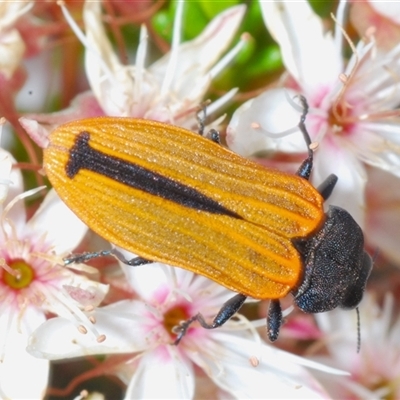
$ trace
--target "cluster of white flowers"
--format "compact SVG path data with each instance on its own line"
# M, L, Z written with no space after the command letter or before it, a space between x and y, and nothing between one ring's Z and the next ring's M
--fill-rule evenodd
M382 310L369 293L360 307L362 347L360 354L348 357L354 351L354 314L336 311L316 316L321 336L330 356L312 358L300 357L266 344L252 323L242 316L217 330L206 330L195 324L177 347L171 328L201 311L209 321L232 293L212 281L184 270L157 263L135 268L119 265L126 297L102 306L110 286L99 282L97 270L82 264L65 267L63 259L81 243L88 229L50 189L37 211L28 218L23 203L28 197L41 195L43 187L24 192L21 174L14 159L6 150L0 149L0 290L2 298L0 320L0 398L43 398L47 389L50 361L92 355L107 355L110 365L106 372L118 376L126 386L125 398L191 398L209 395L201 383L203 378L213 387L212 398L328 398L338 392L342 397L395 398L400 393L398 360L399 321L391 327L393 297L387 296ZM346 3L340 2L335 19L335 32L327 31L307 1L280 1L259 1L267 29L279 45L287 73L273 89L268 89L236 110L228 125L226 140L230 149L246 157L267 151L293 155L307 153L302 136L291 128L298 125L299 113L291 99L298 95L305 95L310 107L306 125L312 140L318 144L312 180L316 186L332 172L340 178L329 202L347 209L362 228L369 243L395 262L400 260L399 245L400 164L399 75L400 44L388 50L379 47L372 34L354 45L345 32ZM86 74L91 90L77 96L70 107L52 114L30 114L20 118L20 124L35 142L46 148L49 131L63 122L86 117L109 115L151 119L192 129L196 126L196 113L213 79L236 55L248 38L244 35L235 47L225 54L246 12L244 4L229 8L214 18L197 38L182 44L180 38L183 2L178 2L171 51L147 67L148 31L142 27L134 65L121 64L103 26L101 3L87 0L83 7L84 34L64 6L60 4L66 21L85 48ZM33 2L4 2L0 7L0 80L10 80L20 64L24 49L24 41L14 24L34 7ZM212 112L229 102L238 90L233 89L207 109ZM343 48L347 43L353 55L346 61ZM112 361L115 355L126 355L120 362ZM290 170L291 166L280 162L282 169ZM217 128L221 122L220 118L211 124Z

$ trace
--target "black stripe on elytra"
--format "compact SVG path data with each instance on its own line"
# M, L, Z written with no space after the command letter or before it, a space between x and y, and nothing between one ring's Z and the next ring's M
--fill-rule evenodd
M75 138L75 143L69 152L69 159L66 165L66 173L69 178L73 179L80 169L84 169L92 171L110 178L128 186L171 201L183 206L215 214L225 215L237 218L241 217L195 189L138 165L116 157L105 154L90 147L89 141L91 135L87 132L82 132Z

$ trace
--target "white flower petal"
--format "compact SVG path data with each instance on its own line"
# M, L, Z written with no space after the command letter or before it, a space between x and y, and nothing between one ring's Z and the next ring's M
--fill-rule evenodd
M118 59L107 36L102 21L101 2L85 1L83 12L83 18L85 23L86 35L85 67L88 80L92 90L106 114L111 115L126 115L127 110L126 103L130 94L134 90L132 78L128 72L128 69L121 64Z
M12 156L7 151L0 148L0 204L3 205L7 197L9 191L9 187L12 182L10 175L12 166L14 160Z
M3 149L0 149L0 163L1 167L0 178L0 185L3 197L1 206L3 208L12 200L23 193L23 180L20 168L12 168L12 165L16 163L15 159L10 153ZM25 226L26 216L24 201L17 201L9 211L7 214L7 218L11 220L16 229L17 233L23 227Z
M6 79L10 79L17 68L21 63L22 57L25 51L25 44L17 30L13 30L7 33L1 33L0 40L0 72Z
M259 1L266 26L280 46L285 66L302 87L308 92L320 85L332 84L342 70L342 57L337 48L330 32L326 33L320 18L315 14L307 1L303 0L295 1Z
M253 154L265 151L302 152L306 152L307 150L303 137L299 130L280 138L274 138L274 134L278 135L291 129L295 130L300 120L300 112L287 100L295 97L296 93L290 90L282 89L273 89L265 92L259 96L245 103L235 111L227 129L227 143L230 149L243 156L249 156Z
M326 140L321 142L315 154L312 180L316 187L321 184L330 174L334 174L338 176L338 181L332 194L329 198L326 203L341 207L348 211L362 229L365 223L365 208L364 191L367 180L366 172L362 164L357 158L352 151L348 151L347 144L340 141L335 142Z
M1 321L0 325L1 329L0 337L2 342L6 339L4 351L4 357L0 365L0 394L1 398L14 399L29 399L33 398L38 399L43 398L47 385L49 369L49 362L46 360L41 360L33 357L25 350L28 338L27 331L38 326L45 318L43 313L38 313L33 309L29 308L24 311L23 327L17 326L20 322L14 314L14 318L7 313L2 313ZM13 318L10 324L7 322L8 318ZM5 339L4 335L7 335Z
M173 91L178 98L187 98L193 101L199 101L202 96L208 87L203 80L205 78L210 81L212 77L207 77L207 73L227 48L238 28L244 15L246 8L243 4L228 9L216 16L207 26L200 35L193 40L181 44L170 53L151 65L149 70L161 85L171 62L174 64L173 73L170 90Z
M213 341L209 341L204 347L204 351L195 354L193 361L198 364L206 371L216 384L237 398L302 398L306 399L313 398L326 398L324 391L306 370L298 364L293 356L293 360L286 356L286 353L272 347L236 336L219 332L213 335ZM252 367L250 357L255 357L259 363L256 367ZM216 360L212 364L209 360Z
M21 60L25 50L25 44L18 30L13 27L19 17L28 11L33 6L34 2L16 2L9 1L0 3L0 72L6 79L10 79L17 68L21 64Z
M400 177L400 146L399 123L380 122L370 123L366 122L361 124L351 136L351 142L353 146L353 152L362 160L366 163L373 166L389 172Z
M92 315L96 318L95 328L100 335L105 335L105 340L99 344L96 337L91 331L91 326L85 326L88 332L84 334L78 330L78 324L64 318L52 318L39 327L30 337L27 350L35 356L50 359L57 359L77 357L92 354L127 353L141 351L149 347L149 340L155 342L157 336L147 337L147 327L144 315L150 313L143 302L124 300L96 310Z
M222 307L223 303L235 295L235 293L228 291L223 287L208 279L191 273L181 268L175 267L160 263L152 263L141 266L133 267L122 264L121 266L131 287L138 296L145 300L154 302L155 295L158 301L162 303L166 295L176 290L176 296L180 293L186 293L186 299L195 302L197 307L193 311L194 313L200 311L206 316L217 312L215 305L219 305ZM189 293L196 293L196 299L190 298ZM123 252L126 257L130 258L127 252ZM156 293L160 293L159 297ZM164 296L162 300L160 296Z
M366 229L368 241L376 248L392 260L396 265L400 265L400 249L399 245L400 229L400 179L394 176L390 173L376 168L370 168L368 171L368 182L366 195L367 201L367 208L366 219L367 217Z
M194 372L191 364L184 359L176 346L160 346L153 351L145 353L141 358L138 367L129 384L126 392L125 399L142 399L146 398L163 399L188 399L193 398L194 392Z
M171 275L169 272L169 267L160 263L151 263L140 266L134 267L122 264L121 266L128 281L133 290L143 299L147 299L151 298L156 290L163 286L170 287L171 281ZM123 250L119 250L128 260L136 256Z
M52 244L56 253L59 254L72 250L80 243L87 231L87 227L62 201L52 188L49 192L34 216L28 221L27 228L36 235L45 234L47 238Z
M21 16L29 11L34 5L34 1L20 1L16 2L10 1L5 2L0 2L0 31L7 30L11 28Z

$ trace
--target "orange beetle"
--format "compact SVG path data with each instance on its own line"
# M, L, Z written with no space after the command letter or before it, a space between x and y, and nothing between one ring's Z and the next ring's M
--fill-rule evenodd
M306 244L326 225L323 204L337 180L331 176L321 193L307 181L312 168L313 151L309 149L309 155L296 175L266 168L239 156L210 140L183 128L147 120L105 117L75 121L58 127L49 137L49 145L44 151L44 167L50 181L62 199L90 228L112 243L140 256L129 263L136 266L150 261L162 262L201 274L238 293L233 299L225 304L211 325L199 314L179 326L178 343L192 321L197 320L206 328L214 328L223 324L240 308L247 296L257 299L272 299L268 320L270 339L275 340L278 335L282 317L278 299L291 293L307 292L302 285L305 281L312 285L313 280L305 277L305 259L309 250ZM304 125L306 106L299 125L308 145L310 141Z

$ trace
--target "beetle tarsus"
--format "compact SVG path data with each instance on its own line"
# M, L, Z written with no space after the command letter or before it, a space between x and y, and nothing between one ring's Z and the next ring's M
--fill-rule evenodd
M211 324L207 323L205 319L201 313L199 313L187 320L182 322L179 326L174 329L175 333L177 333L177 337L175 341L174 340L174 345L177 345L185 335L189 327L193 322L198 321L203 328L208 329L214 329L219 327L226 323L233 315L237 313L242 306L247 297L244 295L239 293L232 297L232 298L225 302L216 316L213 320Z
M268 311L267 320L268 337L271 342L273 342L278 339L280 329L283 319L281 307L279 300L271 300Z

